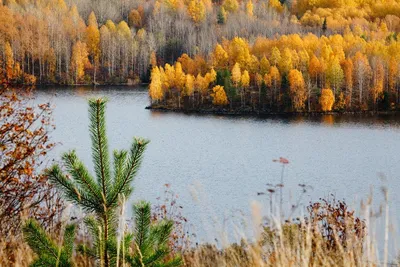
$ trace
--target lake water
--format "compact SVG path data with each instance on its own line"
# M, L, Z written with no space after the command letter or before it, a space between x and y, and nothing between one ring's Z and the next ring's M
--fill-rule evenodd
M382 200L381 187L386 184L390 193L391 216L393 225L397 225L400 203L399 189L400 185L400 118L395 116L326 116L289 118L277 117L266 118L205 116L157 112L144 109L150 103L145 88L114 87L78 88L38 89L36 102L50 102L54 105L54 118L57 129L52 133L53 141L60 142L50 156L58 159L60 153L74 148L85 163L92 167L88 129L87 98L103 95L108 98L107 125L111 149L129 148L134 135L151 139L140 171L135 181L133 199L145 199L155 203L163 193L165 184L171 184L171 189L179 195L178 204L183 206L183 213L189 220L192 231L197 233L197 241L219 239L216 233L222 229L233 232L231 221L251 213L251 201L258 201L267 209L268 196L257 196L257 192L265 191L267 183L276 184L280 182L281 166L272 160L281 157L287 158L291 163L285 167L284 208L289 211L290 203L296 203L300 192L298 184L306 184L314 188L303 197L302 203L306 204L310 201L333 194L340 199L345 199L357 208L361 199L366 199L372 188L376 207ZM377 220L377 227L383 224ZM237 223L236 227L246 227Z

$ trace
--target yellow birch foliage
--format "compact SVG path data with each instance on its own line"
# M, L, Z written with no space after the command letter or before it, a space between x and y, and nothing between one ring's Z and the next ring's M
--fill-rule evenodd
M150 55L150 62L151 66L157 66L157 59L156 52L154 51L152 51Z
M384 82L384 77L385 73L384 72L384 67L382 63L380 62L379 62L376 67L374 73L374 84L371 88L371 94L373 102L376 103L377 100L383 92Z
M271 75L267 73L268 74L265 74L263 78L264 82L267 87L271 87L272 85L272 79Z
M318 77L322 72L322 67L319 59L314 55L313 56L310 61L309 64L308 72L309 72L311 78L317 81Z
M271 62L273 66L277 66L277 65L281 60L281 55L280 51L277 47L273 47L272 50L271 54L270 61Z
M269 72L270 68L270 63L266 57L264 55L263 57L260 61L260 74L263 75L264 75Z
M225 0L223 3L223 8L228 12L234 12L238 10L239 6L239 4L237 0Z
M153 67L152 71L151 72L151 82L149 88L149 94L151 98L153 101L157 101L162 100L164 96L164 92L162 88L162 78L160 70L158 67Z
M279 0L270 0L269 2L269 6L275 10L276 12L281 13L283 12L284 8Z
M254 8L253 4L251 0L249 0L246 4L246 12L249 17L253 17L253 8Z
M332 87L336 90L340 89L344 79L344 73L339 62L339 60L337 56L335 56L328 64L327 72L326 77L327 75L327 84Z
M117 31L119 35L127 40L129 40L131 37L132 36L131 31L128 25L125 21L121 21L117 26ZM140 37L139 32L139 31L144 30L142 29L138 31L138 34Z
M321 110L325 112L327 111L331 111L333 106L335 102L335 97L332 90L328 88L324 89L322 89L321 95L319 99L319 102L321 106Z
M233 63L239 63L242 68L246 68L250 62L251 57L250 52L249 46L246 40L242 38L238 37L235 37L229 44L228 54L230 62Z
M113 21L109 20L107 20L105 26L106 24L106 26L111 33L115 33L116 31L116 27Z
M142 26L142 18L140 14L136 9L132 9L129 14L128 17L128 21L129 25L134 27L137 28L141 28Z
M281 85L281 76L279 71L277 67L273 66L274 67L271 67L269 75L271 83L271 87L272 86L275 88L279 88ZM267 81L266 82L267 84Z
M195 77L193 75L189 74L186 75L184 95L189 96L193 94L194 92L194 87Z
M228 55L227 53L220 44L217 44L214 49L212 57L213 59L214 66L218 68L223 68L227 66L228 62Z
M95 26L93 27L99 28L97 21L97 19L93 11L92 11L89 16L88 21L88 26Z
M392 91L390 92L395 92L397 83L398 67L398 63L396 59L392 57L390 60L389 65L389 71L388 69L389 75L388 74L389 89Z
M286 48L285 48L282 54L281 59L279 62L279 67L282 73L287 73L293 68L292 55L290 49Z
M200 0L192 0L189 2L188 9L187 7L189 15L195 23L199 23L203 21L204 21L206 15L206 11L204 3Z
M248 88L250 84L250 79L249 72L246 70L244 70L242 75L241 78L241 86L245 88Z
M86 43L88 51L93 60L97 62L100 56L100 30L99 32L97 21L95 16L93 12L92 12L89 17L89 21L88 26L86 29Z
M9 42L6 42L5 46L5 50L6 64L6 78L9 80L13 78L14 76L14 59L13 52L11 46Z
M241 77L242 77L239 63L235 63L235 64L232 69L231 74L231 78L232 82L236 85L234 86L238 86L241 81Z
M214 68L211 68L210 73L210 83L212 83L216 81L217 75L216 70L215 72Z
M175 71L174 67L167 63L165 66L165 75L164 84L164 88L168 89L176 87L175 86Z
M353 85L353 74L354 68L352 60L350 58L343 60L342 65L341 63L344 73L344 78L345 82L346 90L351 92Z
M182 69L182 66L180 62L176 62L175 67L175 81L174 83L176 88L180 90L181 89L184 87L186 80L185 74Z
M292 102L293 107L295 111L300 111L304 108L305 104L305 100L307 99L304 80L301 72L293 69L289 73L288 80L289 78L290 90L290 95Z
M207 77L204 77L200 74L198 74L195 80L195 87L203 96L207 95L208 92L209 82L206 78Z
M89 65L90 65L88 57L89 53L88 53L86 44L81 42L82 41L78 41L74 44L73 48L72 53L71 67L74 72L77 83L80 79L82 79L85 73L85 67Z
M257 87L257 88L261 88L262 83L264 79L262 75L258 73L256 73L255 78L255 83Z
M213 99L213 104L215 105L224 106L228 104L229 104L229 102L225 91L223 86L218 85L212 88L213 93L211 95Z

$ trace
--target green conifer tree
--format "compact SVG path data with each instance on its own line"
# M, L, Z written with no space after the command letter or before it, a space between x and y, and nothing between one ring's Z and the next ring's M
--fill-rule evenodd
M325 17L323 23L322 27L322 31L325 32L326 32L327 28L327 20Z
M129 151L123 150L113 152L113 162L114 168L113 173L110 168L110 163L108 143L106 132L105 113L107 100L101 99L93 99L89 101L90 133L92 145L92 156L94 165L95 177L92 176L82 162L78 158L75 151L71 151L66 153L62 156L62 160L68 174L64 173L59 165L52 166L47 172L50 181L55 184L68 200L80 207L85 211L94 215L86 219L86 223L91 231L94 239L94 248L82 249L97 259L100 263L100 265L106 267L114 265L117 260L115 251L117 223L117 209L119 205L119 196L123 195L128 199L132 191L131 183L140 167L143 154L149 141L142 139L135 139Z
M53 240L50 237L43 229L35 220L28 220L23 227L23 232L25 240L33 251L38 255L38 258L33 261L30 265L32 267L43 267L47 266L70 267L74 266L72 259L75 235L75 225L67 225L64 232L62 245L60 246Z
M160 266L167 267L177 267L182 265L181 257L177 256L167 261L164 259L171 253L168 244L169 238L173 229L173 221L165 220L155 223L151 223L151 208L150 203L142 201L134 205L133 210L135 217L135 228L133 234L133 240L136 250L132 254L128 254L127 261L132 267L143 267L141 266L152 267Z
M220 24L225 24L226 22L226 17L227 15L225 10L224 7L221 7L218 12L217 15L217 23Z

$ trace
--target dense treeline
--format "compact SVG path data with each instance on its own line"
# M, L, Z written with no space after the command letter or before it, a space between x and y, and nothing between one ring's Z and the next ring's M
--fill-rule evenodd
M71 84L86 83L132 83L142 81L148 82L152 66L156 65L173 64L181 55L186 54L199 62L203 61L208 64L211 60L210 56L216 44L239 37L247 40L252 46L260 36L275 39L279 36L297 33L302 36L312 33L318 37L336 34L343 35L350 32L368 41L375 40L388 41L397 39L397 31L400 26L400 0L394 0L337 0L333 1L319 0L268 0L264 1L246 0L241 1L235 0L212 1L208 0L125 0L121 1L91 0L0 0L0 83L44 84L49 83ZM281 53L285 48L279 47Z
M305 26L322 26L325 19L331 30L339 30L351 26L357 25L363 27L379 27L380 22L384 22L392 31L399 31L400 21L399 17L400 13L400 1L396 0L292 0L291 10L292 14L296 16L301 24Z
M133 78L146 72L150 56L146 54L149 50L144 49L139 55L139 47L148 47L145 29L139 30L133 35L132 30L124 20L118 23L108 20L101 27L98 23L95 14L91 13L86 24L80 15L75 5L68 7L64 1L55 1L31 2L27 1L20 5L15 3L0 7L0 46L2 50L2 61L4 81L10 83L75 83L103 81L118 82L124 81L129 77Z
M210 53L215 44L223 37L232 38L239 34L248 38L254 38L259 35L271 35L282 32L287 33L296 31L296 27L288 27L291 23L278 1L277 6L282 9L279 13L275 6L264 3L253 4L257 9L246 15L248 8L234 0L227 1L221 6L206 0L121 1L82 1L46 0L42 1L26 0L7 0L0 3L0 75L3 83L25 83L29 84L58 83L64 84L83 83L124 83L130 81L149 80L149 65L175 61L183 52L192 56ZM251 16L258 16L253 20L247 19Z
M186 97L186 108L198 109L213 106L210 104L226 106L229 102L231 108L252 108L252 110L277 111L299 111L362 110L393 109L399 104L399 76L400 43L393 38L386 38L388 34L387 29L361 34L349 31L341 35L334 35L318 37L312 34L301 36L297 34L285 35L272 39L258 37L251 46L245 39L235 38L230 41L226 40L216 45L207 62L196 58L191 58L184 53L173 66L167 64L163 67L154 67L152 73L152 81L149 91L154 104L180 108L181 97Z

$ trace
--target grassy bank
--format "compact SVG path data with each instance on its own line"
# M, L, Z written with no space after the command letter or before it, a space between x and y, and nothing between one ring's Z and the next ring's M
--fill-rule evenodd
M231 267L272 266L389 266L397 266L394 258L389 261L387 243L378 243L367 233L372 231L372 218L361 219L355 216L353 211L343 202L336 201L321 201L310 205L307 209L309 213L303 217L288 221L284 221L275 216L269 217L271 223L267 225L262 222L263 216L260 212L260 205L254 204L252 208L252 218L248 218L248 224L254 225L255 239L243 237L240 243L234 244L223 244L222 248L212 244L192 244L188 247L173 252L167 257L173 257L178 254L182 256L183 260L180 266L208 267L217 266ZM23 236L16 236L9 240L0 242L0 266L29 266L38 257L23 240ZM73 266L104 266L101 262L89 256L76 252L72 258ZM77 244L88 238L82 231L76 241ZM170 266L161 262L157 265L145 264L141 266ZM137 266L122 261L119 266ZM54 240L63 241L60 237L53 233ZM135 251L135 244L129 245L129 251ZM368 204L365 207L366 211L371 208ZM384 251L381 256L377 251ZM387 234L389 229L384 229Z

